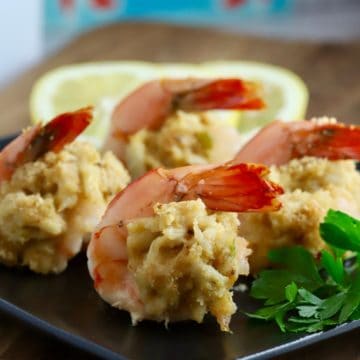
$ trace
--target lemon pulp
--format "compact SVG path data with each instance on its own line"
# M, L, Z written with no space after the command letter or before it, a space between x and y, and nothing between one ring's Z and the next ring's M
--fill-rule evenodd
M59 113L75 110L84 106L93 105L95 109L93 122L81 137L101 148L108 131L111 115L115 105L123 98L139 86L151 79L167 77L177 78L182 77L203 77L216 78L235 77L254 81L260 85L263 97L266 104L266 109L258 111L209 111L208 115L230 125L238 128L245 141L255 134L262 126L275 119L286 121L292 121L304 118L308 100L308 92L302 80L293 73L283 68L260 63L239 61L240 62L213 62L198 64L159 64L136 62L111 62L78 64L61 67L44 74L33 87L30 98L30 109L32 121L36 123L49 121Z

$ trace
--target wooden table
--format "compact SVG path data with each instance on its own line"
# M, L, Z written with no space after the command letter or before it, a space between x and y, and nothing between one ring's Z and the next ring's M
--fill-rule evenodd
M196 62L214 60L253 60L266 62L286 67L294 71L304 79L310 90L310 102L307 117L326 115L336 116L341 121L360 124L360 42L344 44L327 44L292 42L241 36L207 29L191 28L161 24L125 23L105 27L85 34L43 63L24 74L0 93L0 107L2 111L0 123L0 135L14 133L29 123L28 104L28 97L32 85L39 76L50 69L64 64L89 61L131 59L162 62L172 61L183 62ZM31 329L4 315L0 315L0 359L62 359L66 358L89 359L88 355L69 347ZM282 359L360 359L359 330L352 332L282 357Z

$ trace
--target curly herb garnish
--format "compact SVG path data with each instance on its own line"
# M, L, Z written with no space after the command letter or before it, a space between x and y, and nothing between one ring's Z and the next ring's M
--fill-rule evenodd
M340 211L329 210L319 229L321 236L328 246L328 250L323 250L320 259L315 260L309 251L300 246L271 250L268 255L271 262L276 265L276 269L262 271L252 285L250 295L254 298L264 301L264 306L253 313L247 313L249 317L269 321L275 321L283 332L314 332L321 331L330 326L341 324L348 321L360 319L360 221ZM344 254L348 251L354 253L350 260L344 260Z

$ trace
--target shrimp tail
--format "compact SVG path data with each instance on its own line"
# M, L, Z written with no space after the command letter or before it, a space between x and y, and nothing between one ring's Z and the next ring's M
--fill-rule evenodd
M83 132L86 127L90 124L92 117L92 107L88 107L71 112L64 113L59 115L40 129L39 133L33 139L24 153L24 161L33 161L40 157L49 151L58 152L62 150L65 145L72 142L77 136Z
M220 211L231 211L235 212L252 211L262 211L275 210L279 209L281 205L277 198L277 196L283 193L283 189L278 185L264 178L269 172L268 168L262 165L250 164L243 164L228 164L198 173L191 173L187 175L178 183L177 190L178 193L184 192L186 198L194 198L200 197L209 209Z
M27 162L34 161L49 151L59 152L66 144L71 142L89 125L92 118L92 108L89 107L75 111L62 114L56 117L43 127L37 125L27 130L21 134L3 149L0 154L0 182L4 180L9 180L16 168Z
M254 83L237 79L222 79L216 80L210 79L186 78L184 79L165 79L149 81L130 94L117 105L114 110L111 123L112 127L111 134L114 140L110 147L116 153L120 153L124 150L119 147L118 142L126 141L128 135L130 135L144 128L155 130L162 125L168 115L177 110L192 111L201 111L219 109L263 109L264 103L259 96L258 91L258 86Z
M230 78L232 79L224 79L214 80L206 83L197 88L187 91L181 92L174 97L173 108L178 108L187 111L203 111L216 109L233 110L258 110L264 108L265 104L259 96L258 93L258 86L254 83Z
M305 156L323 157L332 160L351 159L356 160L360 160L360 126L348 125L335 122L330 122L329 118L311 120L309 121L296 121L288 123L284 123L280 121L274 121L259 131L259 133L244 146L234 158L233 163L250 162L261 163L267 165L282 165L295 158L301 158Z
M338 123L317 125L314 129L299 130L293 134L293 142L297 145L293 147L293 157L311 156L322 157L332 160L351 159L356 160L360 160L360 126L348 125Z

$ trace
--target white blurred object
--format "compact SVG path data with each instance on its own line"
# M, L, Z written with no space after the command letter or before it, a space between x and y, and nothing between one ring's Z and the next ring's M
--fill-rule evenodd
M42 0L16 0L6 1L0 1L0 43L1 47L0 54L0 86L3 86L22 71L35 63L41 58L42 52Z
M10 81L16 76L41 59L43 55L49 55L63 46L75 36L90 29L110 22L135 20L160 21L225 29L239 33L279 38L324 41L346 41L360 38L360 0L190 0L155 0L151 1L135 0L0 0L0 88Z

